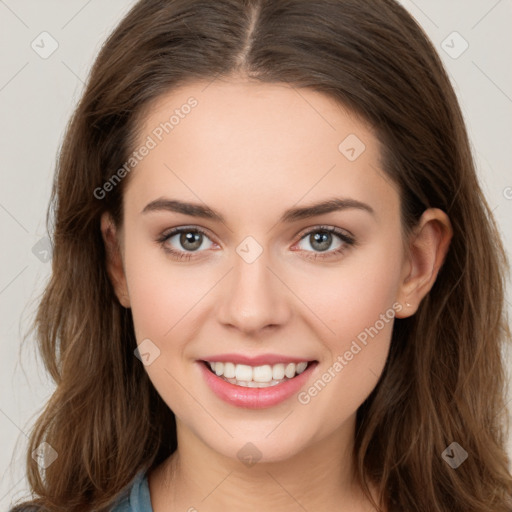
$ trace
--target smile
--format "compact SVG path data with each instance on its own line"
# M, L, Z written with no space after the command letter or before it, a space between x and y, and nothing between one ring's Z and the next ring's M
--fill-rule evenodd
M238 386L254 388L260 388L274 386L291 379L305 371L308 366L309 362L291 363L282 363L271 365L252 366L243 364L237 364L230 362L208 362L207 362L212 372L227 382Z
M318 361L291 363L279 363L272 365L253 366L242 364L235 364L231 362L210 362L202 360L197 362L204 381L209 389L220 399L235 407L254 409L268 408L282 403L300 391L313 376L318 365ZM229 378L225 375L234 375Z

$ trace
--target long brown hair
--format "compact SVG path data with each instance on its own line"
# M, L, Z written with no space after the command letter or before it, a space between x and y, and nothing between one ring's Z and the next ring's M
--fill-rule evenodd
M382 144L383 169L400 188L404 231L409 232L427 207L441 208L449 215L454 233L446 259L434 286L413 317L395 320L389 356L380 382L358 410L355 450L357 476L370 498L368 482L376 483L383 503L393 510L433 512L511 512L512 481L505 446L508 419L505 401L505 373L501 350L510 337L504 305L506 258L496 226L478 182L464 121L454 91L432 44L412 17L393 0L141 0L132 8L105 43L90 73L85 91L70 122L59 157L48 220L54 246L52 274L41 301L34 326L43 360L57 387L32 431L27 458L28 477L34 496L31 503L52 511L108 510L139 471L152 469L177 449L175 417L156 392L134 352L136 346L131 311L120 306L107 275L100 225L100 214L110 210L117 224L122 223L122 199L127 177L100 199L94 192L114 175L131 154L142 113L157 97L187 82L239 75L259 82L280 82L324 92L367 120L375 129ZM45 470L35 463L30 453L46 441L59 455ZM455 471L441 456L450 443L457 442L469 456Z

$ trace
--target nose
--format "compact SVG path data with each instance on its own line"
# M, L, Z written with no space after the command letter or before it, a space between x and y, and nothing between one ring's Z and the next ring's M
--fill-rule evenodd
M265 252L250 264L235 254L234 268L225 279L217 309L218 319L224 326L237 329L245 334L253 335L271 327L275 329L288 321L291 315L290 298L286 288L281 279L277 277L278 272L271 268Z

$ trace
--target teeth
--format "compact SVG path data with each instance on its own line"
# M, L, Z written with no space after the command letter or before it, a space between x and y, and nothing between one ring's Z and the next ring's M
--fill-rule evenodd
M235 378L238 380L249 381L253 380L253 371L252 367L247 365L237 364L235 367ZM217 369L219 364L220 363L217 363Z
M296 370L299 375L301 373L307 368L308 364L307 362L300 362L302 363L298 363L297 366Z
M216 375L222 377L229 382L236 383L243 386L252 387L268 387L265 385L274 385L284 380L290 379L303 372L308 366L307 362L294 363L269 365L265 365L254 367L242 364L236 364L229 362L208 362L209 366Z
M235 366L234 364L230 362L226 362L224 365L223 376L227 378L234 378L236 374Z
M286 366L285 371L285 376L289 378L291 378L294 376L295 376L296 365L292 363L290 363Z
M219 363L215 363L215 368L213 368L216 374L219 376L223 375L224 365L224 363L220 362Z

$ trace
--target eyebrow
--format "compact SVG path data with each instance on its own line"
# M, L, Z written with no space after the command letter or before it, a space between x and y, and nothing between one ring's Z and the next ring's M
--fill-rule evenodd
M284 223L288 223L309 218L323 214L350 209L358 209L369 213L375 216L375 212L371 206L357 200L348 198L334 198L328 200L303 207L290 208L283 213L279 222ZM147 204L144 208L141 213L145 213L159 211L168 211L185 214L191 216L209 219L225 223L224 217L219 213L202 204L183 202L178 200L163 198L159 198Z

